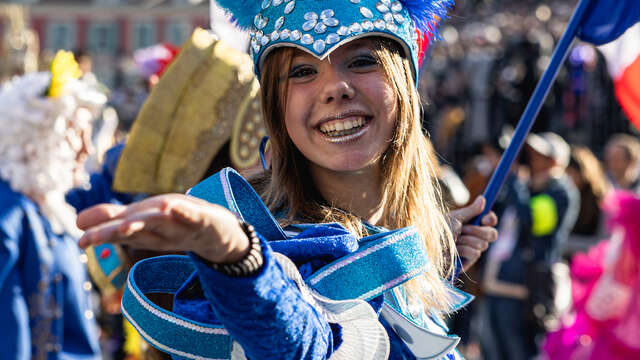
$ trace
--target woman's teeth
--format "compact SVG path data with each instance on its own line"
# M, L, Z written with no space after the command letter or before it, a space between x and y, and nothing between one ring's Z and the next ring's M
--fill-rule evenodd
M355 133L361 129L366 123L364 117L360 117L350 120L346 120L336 121L328 123L322 124L320 127L320 131L324 134L331 137L338 137L350 135Z

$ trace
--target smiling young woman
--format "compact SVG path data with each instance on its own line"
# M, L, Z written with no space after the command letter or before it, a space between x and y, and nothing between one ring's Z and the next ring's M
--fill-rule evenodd
M457 244L448 217L467 222L482 211L482 201L447 216L436 181L429 140L422 131L419 100L415 78L418 68L416 17L429 24L444 15L448 1L329 0L267 0L259 4L229 1L227 6L241 23L251 27L255 70L261 82L264 117L271 144L271 167L252 181L253 188L229 168L195 186L187 196L175 194L159 196L125 207L104 205L82 212L78 225L87 230L79 245L84 246L109 241L156 249L177 249L190 251L188 259L156 259L133 269L122 305L130 321L151 343L163 350L184 357L231 358L278 359L375 359L458 358L455 348L458 338L448 336L440 318L444 313L460 307L469 298L449 286L457 252L469 251L472 263L496 236L494 215L483 218L483 226L463 226ZM142 288L157 292L156 269L163 274L163 284L182 284L175 298L174 313L158 314L158 309L145 302ZM232 213L253 225L239 224ZM180 272L174 267L185 262L189 264ZM203 333L216 335L202 340Z
M431 262L438 271L424 274L433 293L425 297L422 285L410 282L427 306L443 310L449 307L449 300L440 277L449 276L455 252L455 242L446 221L439 189L431 179L435 179L434 167L428 155L429 148L420 123L420 105L409 62L395 42L381 37L369 37L354 41L336 50L323 61L294 48L276 49L265 60L261 80L263 106L272 149L271 174L262 197L273 212L287 211L287 223L297 223L301 217L307 221L340 222L359 236L365 235L362 220L388 228L397 228L414 225L421 230ZM365 115L364 133L349 140L336 142L321 132L319 118L356 111Z

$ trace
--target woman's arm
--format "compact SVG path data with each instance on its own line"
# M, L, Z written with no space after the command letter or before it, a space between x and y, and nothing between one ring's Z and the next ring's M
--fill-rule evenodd
M248 359L328 359L333 350L333 340L332 329L322 315L312 306L303 299L295 283L285 276L267 243L261 240L265 262L259 272L249 277L230 277L215 270L194 253L190 255L196 267L206 297L212 305L218 318L236 341L242 345Z
M88 209L79 215L78 226L87 230L78 243L83 247L105 242L124 243L143 248L161 250L183 250L190 251L205 293L217 316L235 340L241 344L250 359L327 359L333 351L333 335L330 326L321 314L303 299L296 285L286 277L277 263L267 243L261 239L264 263L259 272L247 277L230 277L213 269L208 262L220 264L237 262L243 258L248 251L248 239L234 215L221 207L184 195L171 194L151 198L129 206L101 205Z

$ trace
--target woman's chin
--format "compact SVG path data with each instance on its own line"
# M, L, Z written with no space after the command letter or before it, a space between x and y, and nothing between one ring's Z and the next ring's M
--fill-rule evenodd
M377 162L375 158L370 156L359 156L354 153L350 154L331 156L332 155L327 156L326 160L331 160L321 164L315 164L334 172L354 173L366 171L376 167Z

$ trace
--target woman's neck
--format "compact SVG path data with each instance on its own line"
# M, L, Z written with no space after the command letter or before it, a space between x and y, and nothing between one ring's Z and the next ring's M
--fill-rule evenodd
M381 225L383 207L381 203L380 189L381 171L377 165L360 170L351 172L338 172L315 166L310 166L310 171L315 185L324 199L331 205L350 212L364 220L375 225Z

